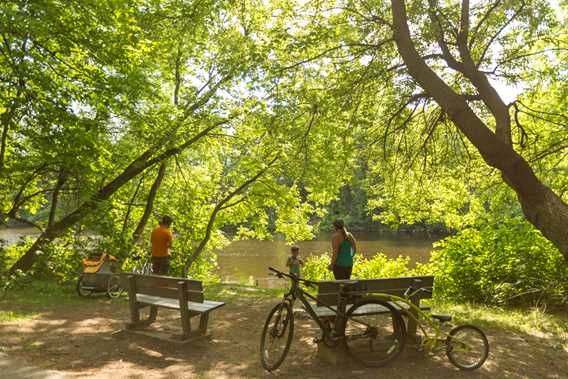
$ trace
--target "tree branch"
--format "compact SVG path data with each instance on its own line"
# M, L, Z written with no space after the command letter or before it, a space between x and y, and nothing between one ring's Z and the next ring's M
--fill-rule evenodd
M211 214L206 228L205 235L198 246L188 258L184 266L182 276L187 277L189 269L202 252L209 241L216 218L219 212L224 209L228 208L228 202L237 195L245 191L249 186L255 182L269 169L274 165L280 156L276 156L262 169L235 189L227 194L214 208ZM234 205L239 202L235 202Z

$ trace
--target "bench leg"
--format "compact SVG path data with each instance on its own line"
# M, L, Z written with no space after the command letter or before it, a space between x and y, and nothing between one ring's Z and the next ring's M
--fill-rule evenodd
M183 338L187 338L190 336L191 332L191 323L190 318L191 317L182 315L181 317L182 335L182 340Z
M199 333L202 335L206 335L207 329L208 324L209 312L205 313L204 313L200 315Z
M158 312L158 307L156 306L151 306L150 308L150 312L147 320L148 324L152 323L156 320Z
M407 342L411 344L418 344L417 327L416 321L412 318L415 318L419 316L412 309L408 311L413 317L407 317L408 322L406 326L407 330ZM417 301L413 299L413 304L417 306L419 306L419 300Z
M140 309L145 307L148 305L142 305L138 304L135 308L131 306L131 322L127 326L128 329L134 329L143 328L148 326L152 324L157 318L158 311L158 307L154 306L150 306L149 316L143 320L140 319Z
M136 324L140 322L140 311L138 306L135 302L134 304L130 304L130 318L131 324Z

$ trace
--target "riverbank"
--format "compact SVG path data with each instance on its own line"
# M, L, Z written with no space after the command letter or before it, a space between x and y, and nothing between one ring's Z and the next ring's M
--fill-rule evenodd
M276 302L281 290L260 289L220 284L207 286L207 298L225 301L227 305L211 317L211 338L183 346L175 346L146 337L120 332L129 317L126 298L111 301L103 297L79 298L71 286L62 287L52 282L33 282L28 287L12 291L0 300L0 351L18 360L73 377L148 377L152 378L175 377L231 378L240 377L272 377L259 366L258 345L263 322L270 307ZM479 325L485 329L491 344L491 356L482 369L467 375L472 378L563 378L568 370L568 317L564 314L549 314L537 309L515 310L469 305L433 304L435 311L453 313L459 322L467 322ZM298 318L293 345L287 360L275 375L282 377L375 377L379 374L385 377L416 378L463 378L463 373L453 368L444 356L424 357L417 355L408 361L400 360L385 368L371 370L355 366L338 370L328 367L316 357L317 346L312 341L319 333L311 321ZM158 328L178 329L177 313L160 311Z

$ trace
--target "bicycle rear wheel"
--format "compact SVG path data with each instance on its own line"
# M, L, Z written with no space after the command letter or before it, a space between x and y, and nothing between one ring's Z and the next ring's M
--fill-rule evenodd
M261 339L260 350L262 366L268 371L276 370L283 362L289 350L292 340L294 325L293 313L291 305L288 302L284 301L273 308L270 312L265 323Z
M376 299L365 299L353 305L346 314L345 329L345 345L349 354L354 360L367 367L381 367L393 361L403 350L405 343L405 325L399 311L387 302Z
M108 297L112 299L121 296L124 290L122 287L120 277L119 275L111 275L108 280L107 285L107 290L106 292Z
M446 340L446 354L451 363L460 369L468 371L477 369L483 365L487 358L489 353L489 344L487 338L482 330L472 325L461 325L451 330Z
M84 282L84 278L81 276L79 276L76 287L76 290L79 296L84 297L90 296L93 291L92 287L86 286Z

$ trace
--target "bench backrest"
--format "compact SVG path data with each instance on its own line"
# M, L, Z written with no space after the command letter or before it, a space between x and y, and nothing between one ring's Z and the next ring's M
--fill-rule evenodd
M353 299L367 294L378 293L387 293L399 296L404 295L404 292L411 286L417 289L422 288L431 289L433 286L434 276L418 276L416 277L404 277L373 279L354 279L358 282L349 290L354 295ZM348 281L337 280L335 281L322 281L318 282L318 288L317 299L328 306L337 305L339 299L340 285L343 282L350 282ZM430 298L433 296L426 292L419 292L413 300L419 300L425 298Z
M202 303L204 301L202 281L165 276L151 275L143 275L131 273L125 273L127 282L127 286L130 285L130 281L134 282L135 293L174 299L179 299L181 289L185 292L189 301Z

